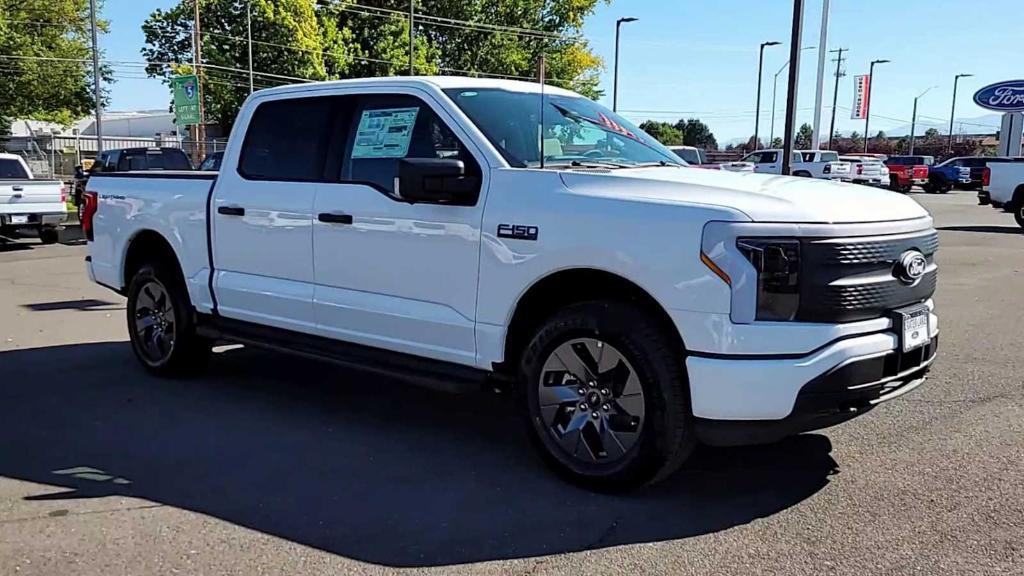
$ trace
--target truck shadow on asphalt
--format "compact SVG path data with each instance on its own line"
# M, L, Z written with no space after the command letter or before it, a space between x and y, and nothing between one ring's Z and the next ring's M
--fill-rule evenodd
M189 510L353 559L395 567L433 566L564 553L617 545L678 539L722 530L785 510L821 490L837 469L827 437L808 433L775 445L740 449L700 449L685 470L656 487L625 496L598 495L567 485L550 473L533 453L511 400L490 394L447 395L341 369L326 364L242 348L216 355L205 378L193 380L163 380L148 376L137 366L127 343L96 343L0 352L0 404L6 408L0 427L0 471L2 476L55 486L29 496L28 500L57 500L124 495Z

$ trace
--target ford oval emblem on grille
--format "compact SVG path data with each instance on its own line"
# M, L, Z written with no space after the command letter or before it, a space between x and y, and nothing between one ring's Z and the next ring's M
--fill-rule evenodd
M896 264L894 274L901 282L910 285L914 284L919 281L925 273L927 266L927 261L924 255L920 252L916 250L909 250L902 254Z

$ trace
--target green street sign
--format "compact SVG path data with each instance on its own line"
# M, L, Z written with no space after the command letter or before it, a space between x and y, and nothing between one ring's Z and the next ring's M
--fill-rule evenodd
M181 126L201 123L199 104L199 83L196 75L175 76L172 80L172 84L176 124Z

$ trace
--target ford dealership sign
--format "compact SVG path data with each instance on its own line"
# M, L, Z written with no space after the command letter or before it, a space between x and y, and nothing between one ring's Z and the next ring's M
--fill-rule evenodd
M1015 112L1024 111L1024 80L1015 80L996 83L980 89L974 95L973 99L976 104L987 109L1003 112Z

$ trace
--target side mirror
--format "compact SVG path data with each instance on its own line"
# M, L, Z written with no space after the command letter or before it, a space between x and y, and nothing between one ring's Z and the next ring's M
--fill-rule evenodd
M473 205L479 195L480 177L474 174L467 174L465 164L462 160L447 158L406 158L399 161L398 170L398 185L396 191L401 198L412 203L425 202L459 205Z

